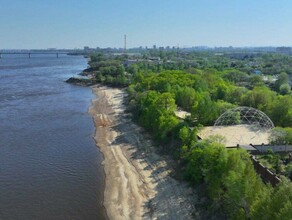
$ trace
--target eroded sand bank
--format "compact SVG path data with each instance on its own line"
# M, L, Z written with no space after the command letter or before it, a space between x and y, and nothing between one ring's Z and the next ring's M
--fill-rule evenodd
M109 219L191 219L195 217L191 214L195 212L195 205L196 196L193 190L184 183L178 181L170 176L170 170L165 160L160 156L156 154L151 142L149 138L142 134L142 129L131 121L130 117L124 112L125 108L123 101L126 95L125 91L102 86L94 86L93 90L97 97L93 102L89 112L93 115L96 128L95 139L97 145L100 149L104 156L105 184L104 203Z

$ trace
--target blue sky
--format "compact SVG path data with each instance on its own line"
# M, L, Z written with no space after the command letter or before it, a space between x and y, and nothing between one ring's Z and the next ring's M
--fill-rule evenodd
M123 47L123 35L127 34L128 47L145 46L151 46L155 44L159 46L196 46L200 45L215 46L292 46L292 0L286 0L11 0L10 0L0 0L0 49L25 48L80 48L84 46L97 47Z

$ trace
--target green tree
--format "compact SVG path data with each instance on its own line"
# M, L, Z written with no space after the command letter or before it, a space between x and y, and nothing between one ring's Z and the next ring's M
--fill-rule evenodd
M179 137L182 142L182 144L188 147L190 147L194 146L197 141L197 136L198 130L195 128L192 129L186 126L185 126L181 128L179 132Z
M96 79L97 81L102 83L103 82L105 81L105 78L100 72L96 74Z
M201 166L202 172L203 177L204 175L204 181L206 182L209 196L213 199L216 200L222 199L222 197L224 193L224 189L222 186L223 182L222 181L228 170L227 163L228 165L228 153L223 145L219 143L214 142L210 142L204 149L203 162Z
M241 103L241 100L244 95L248 92L248 89L244 87L233 86L229 88L229 92L228 93L225 101L229 102L233 104L237 104L236 105Z
M275 102L273 102L273 105L271 105L269 113L269 115L271 119L274 123L275 125L284 127L288 127L292 125L292 100L291 96L287 95L285 96L279 96Z
M291 91L291 86L287 83L285 83L281 85L279 89L279 93L283 95L289 94Z
M187 155L185 146L183 150L186 160L185 177L194 184L204 182L207 187L208 194L213 201L215 207L225 210L229 218L234 219L250 219L252 214L254 204L261 199L262 194L266 193L267 189L254 169L251 161L247 152L240 149L228 150L221 144L214 142L210 140L199 142L195 146L191 148Z
M227 212L231 218L242 219L250 219L251 215L252 206L255 201L261 198L261 195L265 189L265 187L259 176L256 173L254 169L251 161L247 152L243 150L232 150L228 152L228 161L227 166L229 169L224 179L222 180L223 184L223 188L226 189L224 196L224 206Z
M265 85L264 84L264 82L262 76L258 75L254 75L250 77L250 83L252 87L259 86Z
M258 219L267 219L284 220L288 220L292 219L292 186L291 182L285 181L281 182L275 189L270 188L270 190L265 193L262 194L261 197L255 204L252 211L251 219L257 220Z
M267 87L263 86L259 86L261 87L256 87L252 90L243 95L241 99L241 105L253 107L263 111L267 111L273 104L273 103L276 98L276 93L272 91Z
M249 75L243 72L239 71L235 69L231 69L233 70L224 71L223 73L223 75L224 73L223 78L228 80L229 81L237 84L241 84L243 82L248 82L249 78Z
M278 78L275 83L274 87L277 92L280 92L280 89L281 85L288 83L289 78L287 73L283 72L279 74Z
M217 115L218 117L222 114L228 110L233 108L236 107L236 106L228 102L222 100L218 100L215 104L216 105Z
M191 109L195 102L196 98L196 92L193 88L189 87L181 87L183 88L178 88L176 94L176 103L180 106L185 110L187 111L191 111Z
M229 85L223 81L219 81L217 84L216 96L215 95L216 99L226 100L224 99L226 99L229 92L230 86L231 85Z
M193 106L192 105L191 116L195 119L196 119L198 124L207 125L214 123L215 120L217 116L217 111L215 103L212 101L209 95L209 93L205 92L203 93L197 93L197 97L195 102Z
M270 144L282 145L287 144L292 144L292 128L285 128L277 127L273 129L270 135L269 140Z
M138 73L138 65L134 64L130 65L127 69L127 70L130 74L135 75Z

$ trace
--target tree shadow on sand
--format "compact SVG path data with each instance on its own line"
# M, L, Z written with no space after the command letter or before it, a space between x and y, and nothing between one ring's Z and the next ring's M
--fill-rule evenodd
M150 177L154 186L155 193L154 197L148 199L143 205L144 211L143 219L200 219L197 213L195 205L198 203L198 199L197 192L185 182L174 178L173 171L169 165L169 161L170 159L165 156L157 154L157 151L149 136L142 128L138 126L130 119L129 115L123 114L119 114L117 122L120 122L111 127L119 134L115 139L115 141L111 144L126 147L126 151L129 156L131 161L138 160L147 164L143 169L151 172Z

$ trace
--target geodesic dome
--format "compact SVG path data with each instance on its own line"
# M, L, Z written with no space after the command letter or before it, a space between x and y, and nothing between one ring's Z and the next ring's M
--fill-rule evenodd
M219 117L215 122L214 126L223 126L238 125L242 124L249 125L255 125L260 128L264 130L269 130L275 127L274 126L274 125L270 118L264 113L263 112L251 107L247 107L243 106L244 107L238 107L228 110Z

